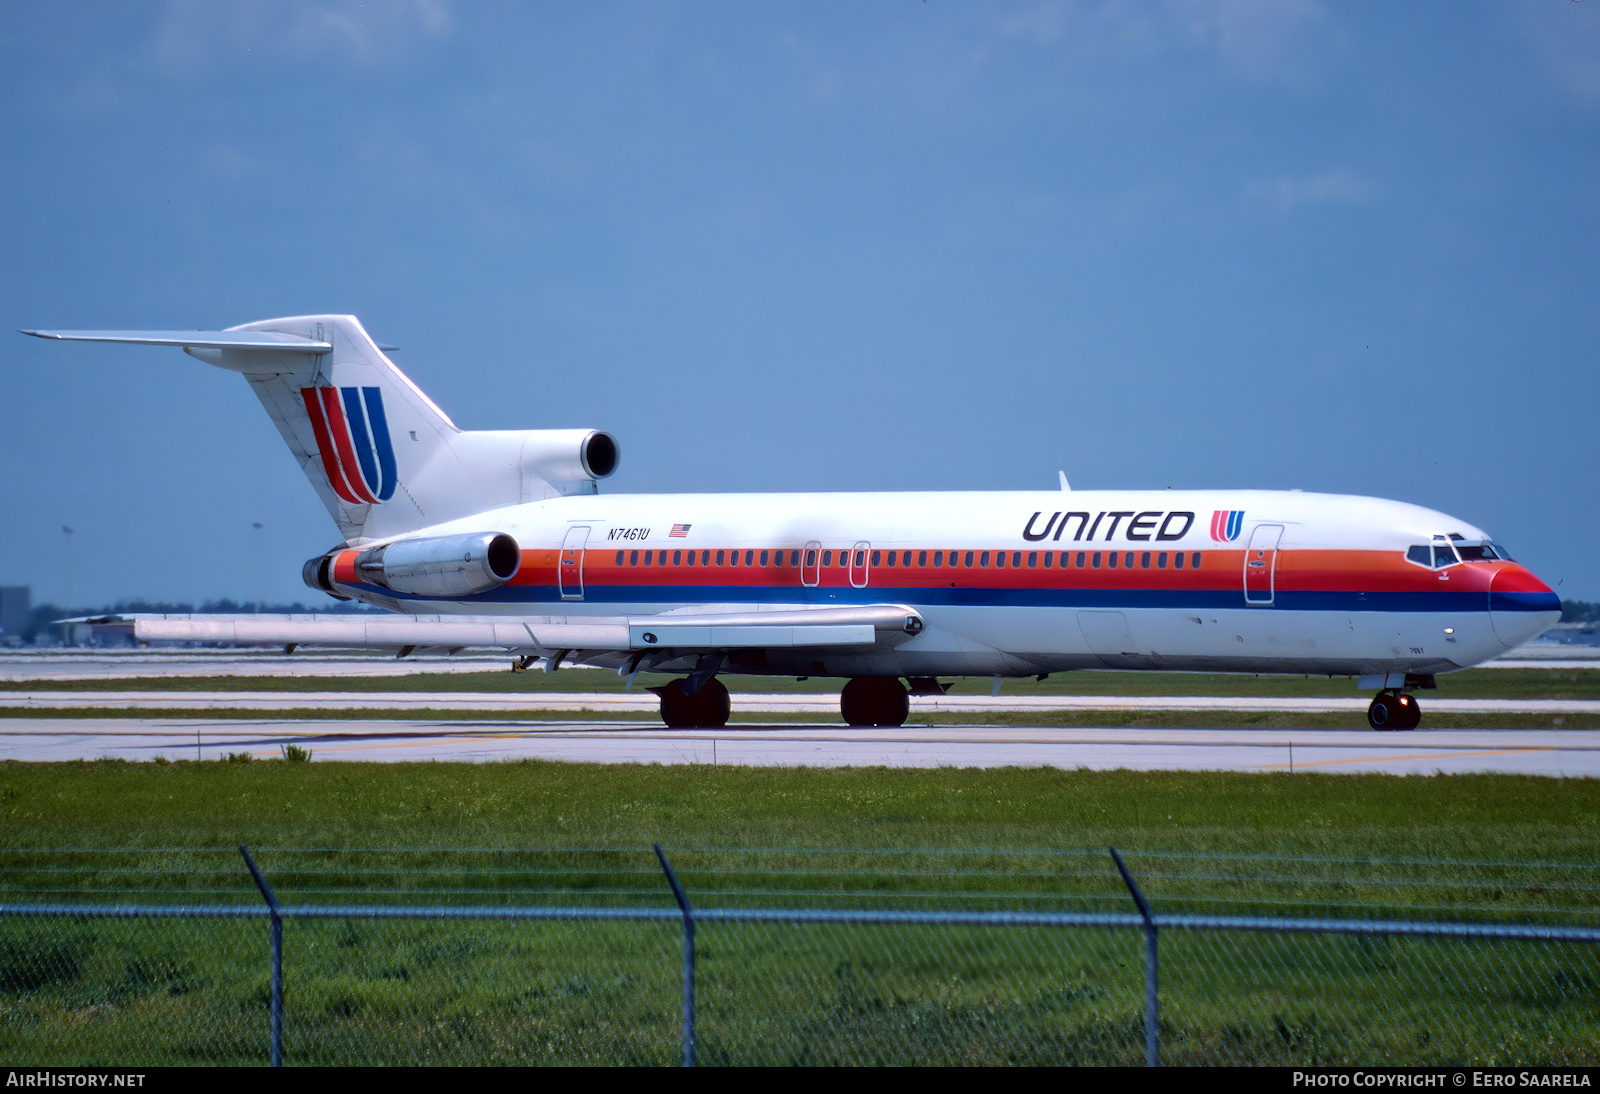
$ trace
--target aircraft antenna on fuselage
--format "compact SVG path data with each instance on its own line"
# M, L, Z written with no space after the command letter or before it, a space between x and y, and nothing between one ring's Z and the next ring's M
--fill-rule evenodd
M1064 470L1058 470L1059 481L1061 491L1066 492L1072 491L1066 476Z

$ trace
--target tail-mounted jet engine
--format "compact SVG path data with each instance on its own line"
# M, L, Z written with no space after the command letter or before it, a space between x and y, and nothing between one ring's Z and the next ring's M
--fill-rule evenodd
M354 563L359 580L405 594L434 597L466 597L498 588L515 576L520 567L520 549L514 538L504 533L482 533L403 540L360 552ZM306 585L337 596L332 576L332 554L308 561L302 570Z
M522 466L552 483L561 484L606 478L614 472L620 460L620 446L612 435L601 431L576 429L572 430L534 430L525 432L520 454Z

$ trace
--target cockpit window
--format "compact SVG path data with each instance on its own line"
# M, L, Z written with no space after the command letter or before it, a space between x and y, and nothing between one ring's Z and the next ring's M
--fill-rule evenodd
M1493 561L1497 560L1512 561L1510 554L1502 545L1486 538L1468 541L1466 537L1459 533L1450 533L1447 538L1452 542L1462 561ZM1436 542L1440 537L1434 537Z
M1431 569L1439 569L1458 564L1466 556L1458 557L1454 546L1444 536L1437 536L1431 545L1416 545L1407 549L1406 556L1409 561Z
M1511 560L1509 553L1502 545L1486 539L1473 542L1456 542L1455 547L1462 560L1466 562L1481 561Z

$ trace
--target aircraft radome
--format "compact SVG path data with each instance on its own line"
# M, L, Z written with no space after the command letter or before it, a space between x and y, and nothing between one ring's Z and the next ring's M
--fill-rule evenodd
M594 429L464 432L400 372L354 317L330 315L260 321L216 332L24 331L45 338L178 346L203 362L244 375L339 527L344 544L304 563L304 581L315 590L389 609L392 617L135 615L116 619L139 638L390 649L504 647L525 667L540 657L551 672L565 663L683 675L657 690L668 726L722 726L731 706L718 674L845 678L841 713L851 725L901 725L911 694L940 694L939 676L1034 676L1082 668L1349 675L1378 690L1368 715L1374 729L1412 729L1420 717L1413 691L1432 687L1436 675L1482 663L1538 635L1559 618L1559 598L1478 527L1421 506L1365 497L1270 491L1070 491L1004 492L685 495L600 495L597 484L618 467L617 440Z

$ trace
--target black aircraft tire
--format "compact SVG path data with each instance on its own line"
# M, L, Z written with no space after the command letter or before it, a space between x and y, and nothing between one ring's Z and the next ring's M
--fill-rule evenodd
M840 703L843 720L852 727L897 727L903 725L909 713L909 697L903 685L895 677L858 677L848 681L841 693Z
M1395 697L1395 703L1398 709L1397 714L1397 721L1393 728L1397 730L1413 730L1420 724L1421 714L1420 704L1409 694L1401 693Z
M692 697L683 693L684 679L678 678L655 690L660 698L660 717L669 728L720 728L726 725L731 713L731 701L726 687L715 677L701 687Z
M1389 731L1401 728L1396 722L1401 712L1395 707L1395 696L1387 692L1381 692L1372 700L1367 713L1370 727L1377 731Z

